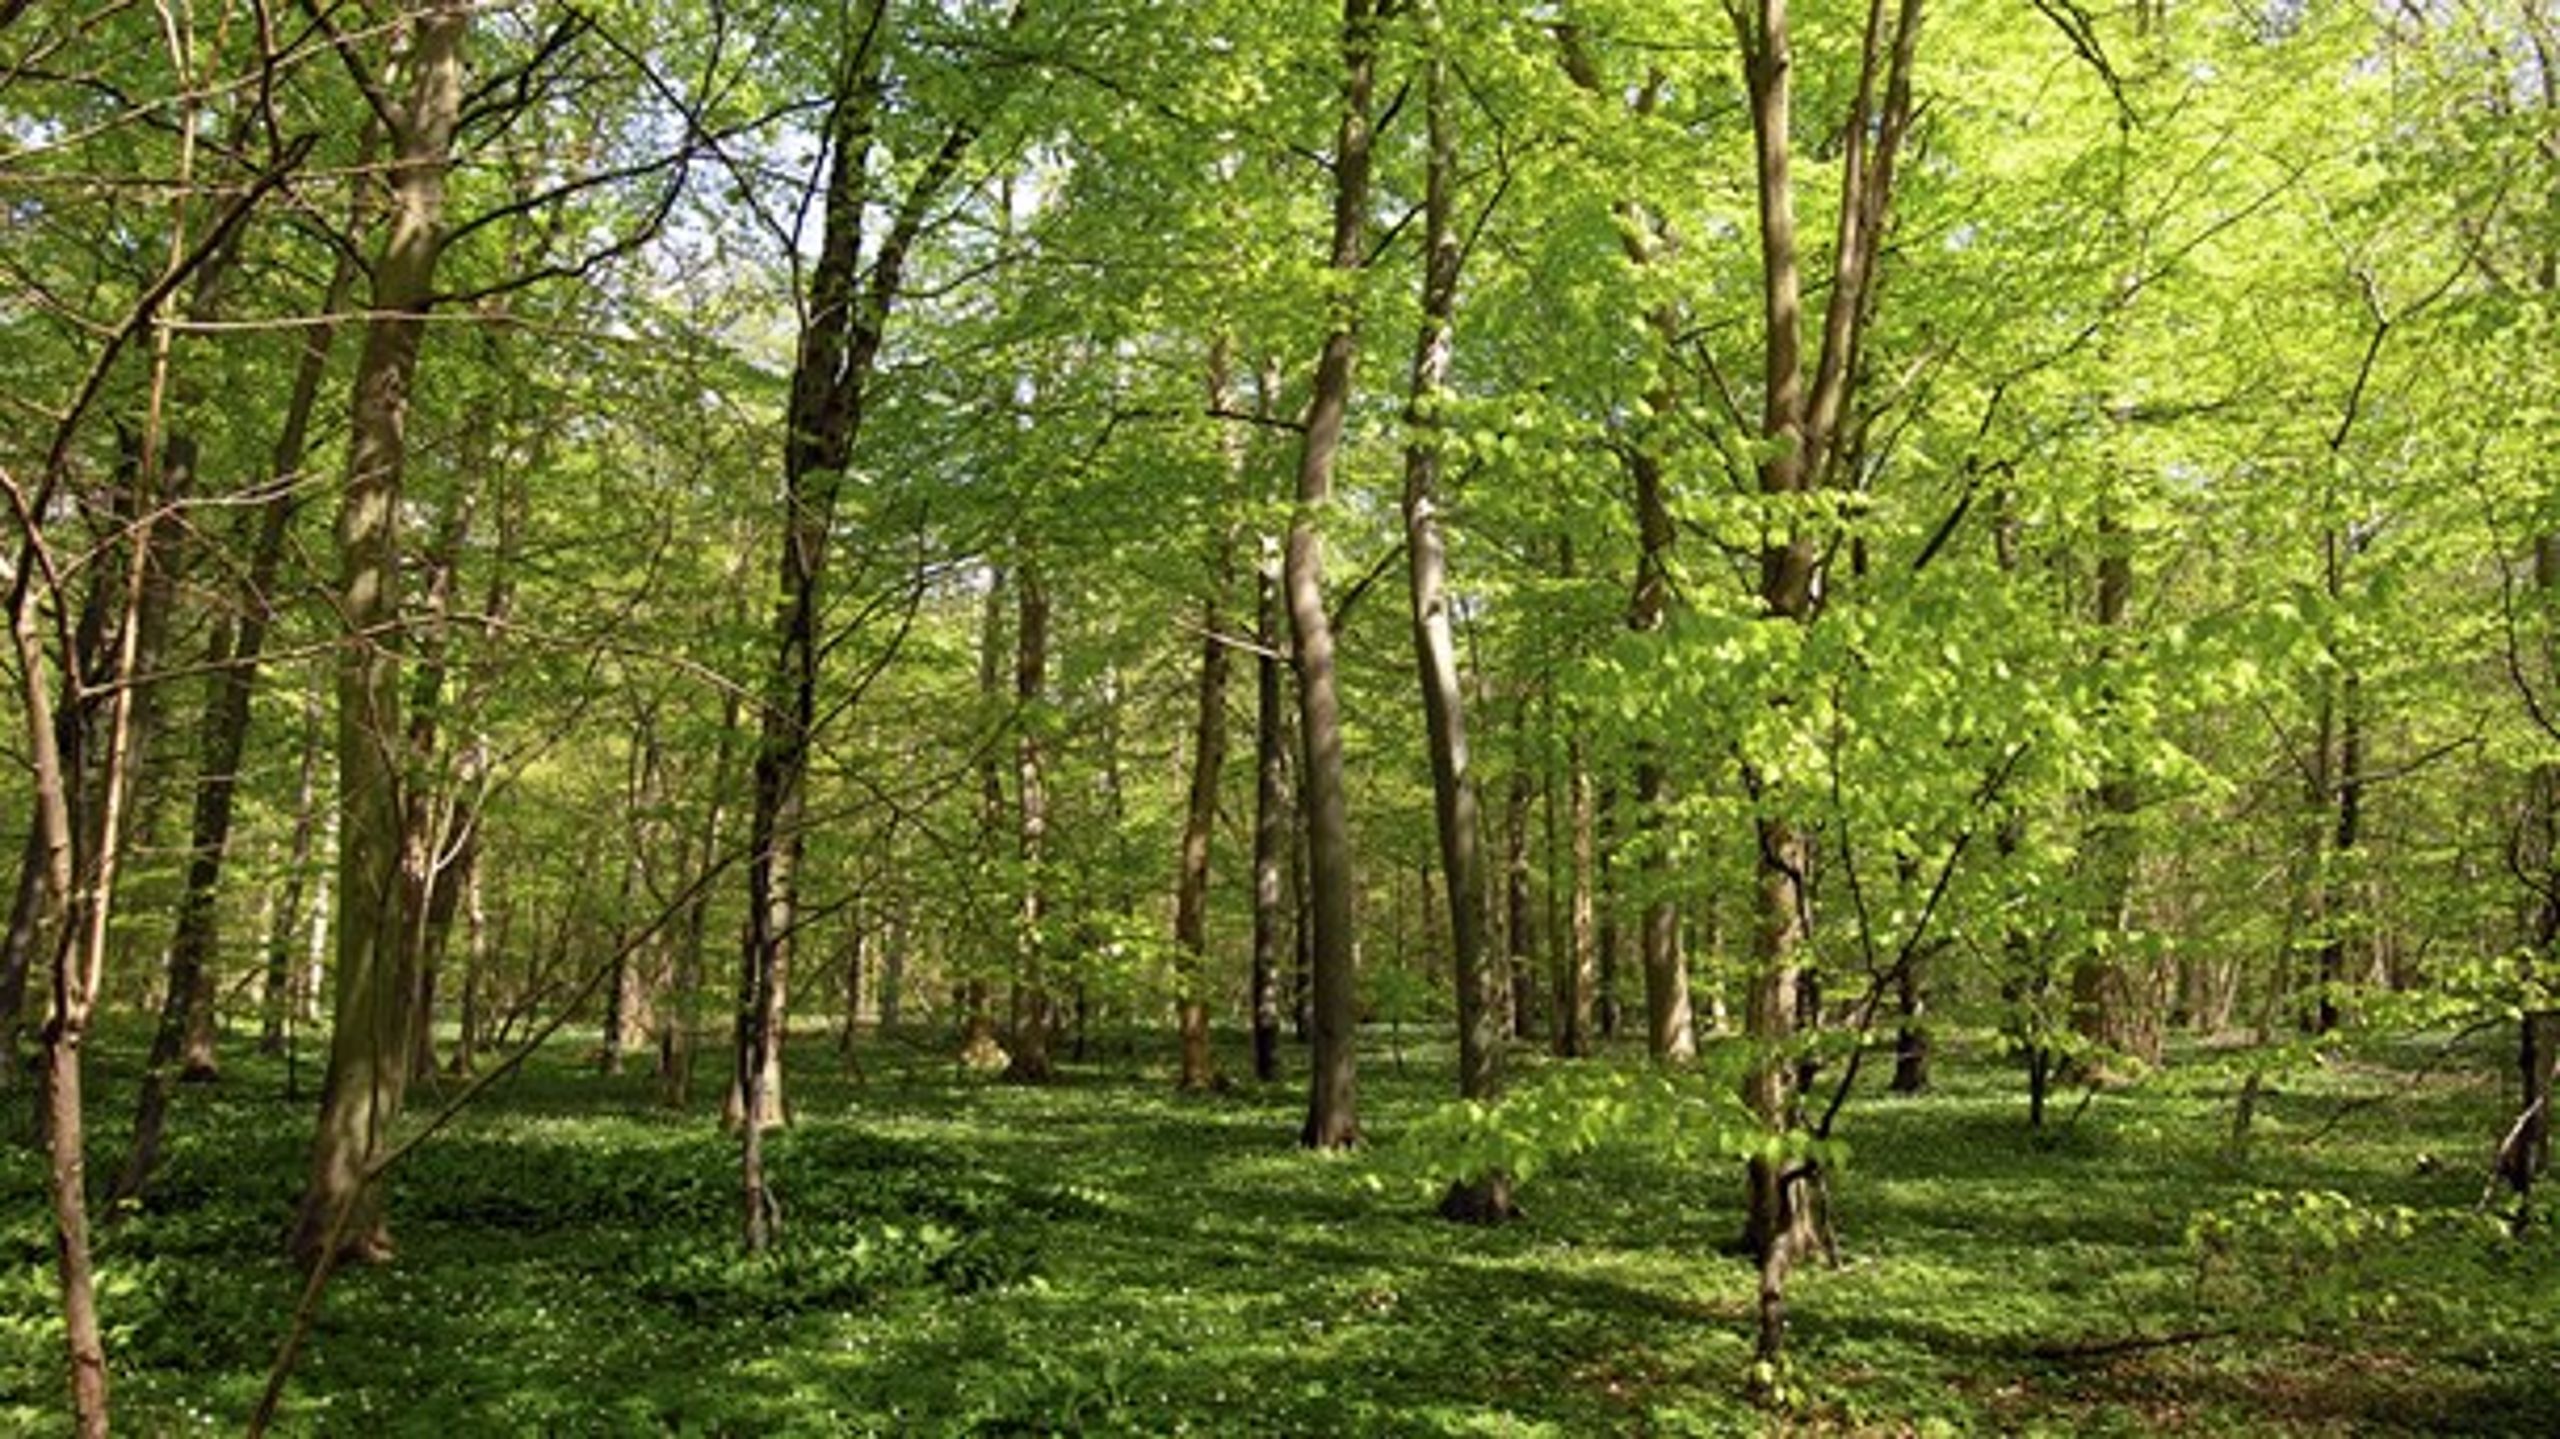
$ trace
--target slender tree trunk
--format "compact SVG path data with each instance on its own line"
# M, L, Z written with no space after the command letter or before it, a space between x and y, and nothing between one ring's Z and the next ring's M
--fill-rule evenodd
M1596 1050L1596 1010L1599 964L1595 915L1599 897L1597 817L1593 780L1583 739L1578 734L1569 738L1567 754L1572 863L1568 924L1569 943L1565 990L1558 1014L1556 1053L1566 1057L1585 1057Z
M2323 866L2323 910L2327 923L2318 962L2318 992L2314 1025L2316 1034L2333 1033L2341 1019L2347 948L2346 913L2349 908L2346 876L2340 872L2350 864L2360 844L2363 793L2364 741L2360 676L2351 668L2343 677L2340 688L2338 765L2334 785L2334 826L2329 862Z
M1536 991L1535 943L1528 838L1528 813L1533 795L1533 781L1524 760L1514 771L1508 789L1504 813L1505 857L1504 925L1512 1037L1524 1039L1534 1036L1536 1025Z
M1046 977L1047 918L1046 865L1047 806L1044 738L1039 710L1045 702L1049 609L1045 583L1036 563L1026 560L1018 577L1016 698L1020 708L1017 729L1017 834L1021 884L1016 933L1017 955L1016 1021L1007 1077L1017 1082L1042 1083L1051 1077L1050 1043L1054 1008Z
M399 524L408 407L440 245L446 174L462 98L463 42L474 7L460 0L435 0L415 13L403 68L411 88L388 105L393 158L386 234L372 271L371 312L357 375L348 478L338 523L341 564L338 602L348 638L338 669L338 757L341 818L336 1012L308 1183L295 1221L291 1249L305 1267L321 1263L328 1249L359 1260L388 1256L388 1235L380 1193L369 1171L405 1095L412 1041L411 995L402 972L397 876L401 827L399 664L395 638L400 612Z
M1459 1092L1463 1098L1488 1102L1501 1092L1503 1045L1492 970L1481 930L1484 888L1478 799L1470 762L1462 680L1447 593L1446 548L1439 521L1442 432L1440 415L1453 353L1454 306L1463 252L1453 226L1456 136L1437 2L1425 0L1423 22L1427 37L1424 83L1430 149L1426 184L1422 313L1409 382L1403 498L1411 622L1433 782L1434 812L1447 905L1459 1048ZM1450 1218L1482 1223L1513 1215L1508 1174L1459 1175L1440 1207Z
M107 1434L107 1371L89 1241L82 1124L82 1055L96 979L75 946L70 911L77 876L72 789L79 779L86 728L68 702L58 718L47 685L45 629L35 585L41 536L29 532L20 550L10 593L10 623L26 726L35 815L27 850L33 891L22 876L19 912L11 918L14 943L22 926L27 954L43 948L50 958L53 1012L44 1034L43 1125L55 1227L56 1269L62 1300L74 1424L83 1439ZM85 622L65 664L77 670L89 627ZM65 699L75 704L80 691L66 672ZM93 577L93 593L105 580Z
M831 152L821 210L823 231L794 369L784 461L787 519L774 624L774 665L769 672L754 768L747 868L748 918L741 954L736 1080L739 1095L744 1246L753 1253L770 1244L779 1216L763 1166L762 1131L782 1114L779 1086L786 971L797 911L807 766L814 735L825 567L837 496L861 429L866 392L908 257L936 200L976 138L973 126L955 124L895 204L873 250L866 284L861 275L874 114L890 81L877 52L889 0L867 0L851 28L853 51L844 56L826 132Z
M1255 1078L1266 1084L1278 1079L1281 953L1288 917L1284 905L1284 855L1293 845L1285 786L1285 724L1282 662L1278 656L1281 624L1276 545L1266 537L1256 569L1257 609L1255 800L1252 867L1252 945L1249 996Z
M867 1014L877 1016L877 997L874 977L886 927L867 904L857 907L846 955L845 982L846 1049L849 1056Z
M64 770L64 783L76 791L86 783L102 696L111 692L115 616L125 573L116 548L108 544L91 570L78 610L58 700L46 697L50 741ZM47 935L47 864L42 795L36 796L5 936L0 936L0 1033L8 1042L0 1060L0 1085L13 1084L19 1069L16 1047L28 1007L29 986ZM141 461L138 440L121 433L113 525L122 530L140 521Z
M974 954L959 995L963 1014L961 1061L967 1068L984 1072L1004 1068L1009 1060L996 1039L988 987L980 967L988 961ZM1006 807L1001 763L992 741L983 754L980 769L980 858L989 893L1001 892L997 881ZM978 661L978 690L985 709L992 718L1001 702L1001 651L1006 577L1000 569L992 570L983 604ZM994 949L1007 923L992 912L982 913L976 943Z
M234 612L217 621L207 651L213 686L203 722L188 867L169 959L167 994L145 1073L128 1161L112 1192L121 1199L139 1195L157 1165L167 1110L169 1068L177 1064L181 1079L202 1082L218 1077L212 958L216 949L217 891L227 852L234 795L251 722L251 702L273 609L272 597L298 501L310 425L337 327L327 318L308 332L268 471L273 493L262 508L250 566L236 595ZM323 297L323 316L334 316L352 287L356 267L342 251ZM297 863L308 854L308 795L313 749L306 744L303 803L297 817ZM277 924L292 929L299 869L288 882L288 901Z
M17 1036L28 1006L28 986L48 934L46 875L48 856L39 796L27 838L0 961L0 1026L5 1026L10 1042L0 1061L0 1084L13 1083L18 1069ZM79 672L79 679L66 674L58 706L48 700L53 745L65 770L65 784L77 786L84 782L97 702L84 691L106 679L107 613L112 606L117 566L102 561L92 578L75 633L71 667Z
M1917 1094L1928 1089L1930 1050L1922 969L1924 961L1916 954L1905 964L1896 984L1899 1024L1896 1037L1896 1059L1891 1088L1896 1093Z
M323 730L321 701L316 685L304 700L304 723L291 834L284 874L284 886L276 905L275 922L269 939L262 1009L260 1052L273 1056L284 1051L287 1019L294 1011L294 951L303 937L303 892L310 869L318 818L317 783Z
M1210 571L1210 594L1202 608L1202 638L1190 777L1179 853L1174 923L1177 970L1181 1089L1196 1090L1210 1086L1215 1079L1210 1046L1206 940L1212 838L1216 826L1219 782L1226 750L1226 690L1229 665L1227 643L1221 632L1225 597L1232 582L1232 540L1223 517L1218 522ZM1233 407L1230 346L1222 339L1211 351L1207 396L1212 409L1223 414ZM1240 484L1244 458L1242 439L1231 430L1226 441L1226 470L1231 488Z
M1742 38L1756 144L1766 352L1763 433L1774 451L1759 467L1763 493L1785 497L1809 488L1808 429L1799 335L1800 295L1790 151L1791 55L1786 0L1760 0L1756 26L1735 13ZM1757 924L1744 1020L1751 1052L1741 1090L1746 1107L1773 1139L1788 1132L1795 1119L1794 1066L1788 1051L1797 1029L1799 952L1805 942L1811 845L1801 828L1777 814L1765 813L1757 821ZM1783 1355L1785 1280L1802 1247L1809 1208L1797 1165L1781 1157L1757 1154L1748 1161L1745 1244L1761 1261L1755 1388L1767 1388ZM1813 537L1792 523L1763 544L1759 597L1773 622L1803 624L1810 620L1818 559Z
M717 860L737 755L742 706L734 690L724 697L717 748L692 862L684 875L691 892L676 945L670 985L674 1017L661 1027L658 1066L661 1102L679 1110L690 1104L695 1045L702 1018L701 1007L706 968L710 891L697 881Z
M900 1024L911 931L906 897L901 894L888 920L881 947L881 970L877 991L877 1025L883 1035L894 1033Z
M2145 1027L2135 1012L2137 1001L2128 963L2120 952L2129 929L2132 881L2135 861L2132 826L2138 800L2132 776L2118 766L2102 778L2093 797L2095 818L2088 844L2091 860L2090 948L2072 973L2072 1023L2077 1034L2101 1051L2093 1071L2104 1073L2104 1056L2112 1051L2149 1059L2138 1031ZM2112 514L2101 515L2096 618L2107 654L2120 648L2117 636L2128 623L2132 580L2130 538Z
M1332 505L1334 472L1349 407L1357 349L1356 326L1346 298L1334 314L1317 364L1298 476L1297 503L1286 545L1285 588L1298 678L1303 762L1300 792L1308 842L1313 1047L1309 1110L1300 1141L1311 1148L1348 1146L1359 1139L1355 1088L1358 1029L1353 922L1354 865L1351 852L1333 627L1323 591L1322 518ZM1374 0L1345 0L1341 45L1345 84L1332 170L1335 182L1330 270L1348 283L1364 268L1372 142L1371 123L1378 22Z
M2522 1234L2533 1215L2533 1190L2550 1161L2555 1078L2560 1069L2560 1014L2545 1005L2526 1008L2517 1021L2515 1051L2520 1090L2519 1113L2496 1157L2497 1173L2516 1197L2511 1227ZM2523 859L2538 880L2519 980L2548 985L2555 960L2560 960L2560 766L2545 764L2532 772ZM2560 534L2537 537L2534 556L2536 585L2547 596L2560 589Z
M1762 544L1759 596L1767 622L1805 626L1813 621L1823 568L1815 518L1793 500L1825 485L1836 457L1831 449L1858 373L1858 351L1896 154L1910 111L1908 75L1920 17L1920 0L1904 0L1890 18L1886 0L1870 0L1855 97L1842 127L1842 187L1822 335L1808 387L1802 341L1802 291L1791 155L1792 57L1787 0L1759 0L1755 14L1733 7L1754 132L1763 308L1763 437L1769 449L1759 465L1760 490L1781 507ZM1789 1052L1805 1019L1802 967L1810 920L1811 833L1787 813L1793 803L1782 787L1753 777L1758 803L1758 924L1745 1013L1749 1051L1741 1098L1770 1138L1778 1141L1797 1128L1799 1070ZM1748 1160L1746 1240L1762 1262L1752 1389L1765 1400L1778 1392L1784 1349L1786 1280L1795 1261L1818 1241L1820 1168L1815 1161L1764 1153Z
M1598 790L1595 821L1597 857L1597 972L1596 1019L1598 1036L1606 1041L1619 1037L1624 1013L1619 988L1620 952L1620 898L1616 883L1616 785L1603 783Z
M121 616L106 682L105 724L93 782L79 794L80 757L62 753L48 700L32 573L38 537L31 533L18 559L21 577L11 597L12 627L21 674L46 879L36 933L51 952L52 1012L45 1028L44 1126L75 1429L85 1438L108 1433L108 1378L89 1237L82 1052L103 982L126 809L132 796L140 670L157 517L155 436L166 374L165 336L153 367L150 413L133 470L135 516L121 575ZM77 642L67 660L77 663Z
M482 880L479 850L477 846L460 862L458 880L465 930L465 955L463 981L457 1009L456 1039L447 1061L446 1072L456 1077L474 1074L488 986L493 948Z
M1696 1042L1688 977L1678 944L1679 916L1669 893L1669 857L1661 813L1669 798L1668 778L1653 742L1640 741L1635 764L1636 829L1643 837L1639 862L1642 905L1638 918L1638 956L1645 983L1648 1050L1655 1060L1684 1065L1695 1058ZM1678 309L1667 303L1649 308L1644 319L1655 341L1654 377L1643 395L1649 423L1639 424L1627 452L1639 546L1638 568L1627 611L1627 626L1640 634L1661 629L1669 609L1669 552L1676 534L1665 496L1660 428L1673 414L1681 399L1671 377L1684 326ZM1666 246L1661 224L1632 200L1620 200L1615 208L1626 260L1640 271L1656 264ZM1567 20L1554 25L1561 67L1576 86L1595 96L1610 93L1575 24ZM1626 98L1628 106L1639 118L1654 114L1664 88L1658 76Z
M625 1053L633 1040L629 1022L633 1006L633 992L637 987L634 958L618 942L607 978L597 1065L602 1075L617 1076L624 1071ZM625 856L618 891L615 913L618 921L626 921L630 914L639 882L640 859L636 851Z

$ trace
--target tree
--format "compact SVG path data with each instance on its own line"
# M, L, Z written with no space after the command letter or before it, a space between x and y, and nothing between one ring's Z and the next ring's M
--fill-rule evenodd
M404 1099L413 1044L415 974L402 964L404 921L397 879L403 848L398 628L401 618L399 514L407 451L408 408L442 243L447 178L462 101L471 6L438 0L413 12L402 56L369 91L392 157L381 247L372 265L368 323L358 366L346 486L337 525L340 568L336 592L348 640L337 671L337 764L342 813L334 1018L330 1054L307 1184L296 1217L291 1249L306 1267L345 1257L376 1260L390 1254L382 1197L368 1169Z
M1759 597L1771 622L1806 626L1814 618L1823 547L1802 498L1835 483L1843 418L1848 414L1899 148L1911 120L1911 71L1921 20L1919 0L1871 1L1860 51L1855 92L1843 125L1841 196L1819 347L1810 384L1806 380L1800 328L1803 288L1798 246L1792 136L1793 51L1786 0L1760 0L1756 15L1734 8L1755 141L1764 356L1759 489L1772 499L1761 555ZM1758 926L1745 1029L1754 1051L1743 1084L1744 1103L1767 1130L1782 1135L1793 1125L1792 1061L1786 1050L1799 1025L1799 967L1810 914L1811 835L1765 792L1758 821ZM1746 1243L1761 1263L1757 1383L1772 1387L1783 1352L1785 1283L1791 1264L1815 1242L1814 1163L1780 1154L1748 1161Z
M1412 629L1431 766L1434 816L1445 888L1457 1013L1459 1094L1465 1100L1492 1101L1501 1089L1503 1038L1496 978L1482 935L1485 900L1477 792L1470 768L1464 695L1450 613L1446 553L1440 522L1441 420L1452 356L1455 303L1463 257L1453 215L1458 149L1441 17L1435 0L1425 0L1417 15L1424 52L1423 84L1429 143L1423 233L1422 322L1411 367L1402 501ZM1460 1177L1441 1206L1444 1215L1473 1222L1497 1222L1512 1215L1508 1176L1496 1172Z
M1298 686L1301 753L1300 800L1308 853L1313 1048L1309 1111L1300 1142L1314 1148L1343 1148L1359 1139L1355 1089L1358 1017L1355 987L1354 888L1333 623L1324 593L1322 524L1331 501L1358 351L1356 307L1348 291L1367 262L1366 241L1379 18L1371 0L1345 0L1341 33L1342 99L1332 168L1334 187L1328 269L1336 289L1328 298L1328 326L1315 370L1298 470L1296 504L1287 535L1284 586Z

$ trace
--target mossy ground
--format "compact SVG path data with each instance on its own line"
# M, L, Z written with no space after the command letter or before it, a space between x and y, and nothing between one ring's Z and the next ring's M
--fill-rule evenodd
M1844 1264L1805 1272L1794 1290L1794 1409L1774 1416L1743 1402L1753 1271L1721 1250L1739 1228L1737 1175L1618 1142L1559 1162L1522 1188L1527 1221L1491 1231L1447 1225L1420 1196L1373 1178L1449 1082L1440 1057L1409 1042L1363 1066L1366 1155L1316 1156L1295 1150L1296 1084L1176 1095L1151 1038L1034 1090L973 1078L922 1042L868 1041L857 1078L818 1040L793 1052L794 1127L771 1144L787 1239L770 1261L736 1258L732 1147L707 1115L660 1108L648 1076L600 1077L564 1042L418 1153L396 1182L397 1263L339 1278L288 1395L286 1431L335 1434L1352 1433L1497 1434L1844 1432L2553 1433L2560 1425L2560 1243L2548 1231L2518 1246L2467 1222L2506 1101L2486 1043L2425 1074L2414 1044L2276 1080L2245 1158L2227 1149L2236 1072L2201 1054L2029 1135L2014 1073L1979 1044L1951 1043L1928 1096L1861 1095L1842 1127L1856 1154L1834 1188ZM279 1249L310 1117L274 1062L238 1057L221 1085L185 1094L162 1187L100 1242L120 1428L133 1434L236 1431L252 1406L297 1289ZM0 1156L7 1270L0 1294L0 1429L60 1430L60 1368L40 1159L20 1145ZM92 1070L100 1156L116 1153L134 1076L118 1041ZM2194 1220L2208 1211L2258 1217L2199 1247Z

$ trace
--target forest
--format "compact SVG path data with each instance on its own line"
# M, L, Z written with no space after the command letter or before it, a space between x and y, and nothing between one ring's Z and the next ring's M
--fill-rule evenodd
M2560 11L2542 0L403 0L0 0L1 853L16 853L0 970L0 1428L24 1433L2549 1434L2560 1428L2560 1216L2548 1170L2560 1008Z

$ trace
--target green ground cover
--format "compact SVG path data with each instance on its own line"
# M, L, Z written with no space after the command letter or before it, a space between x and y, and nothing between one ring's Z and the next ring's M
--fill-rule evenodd
M735 1256L731 1146L702 1118L658 1109L648 1077L599 1078L562 1044L416 1155L396 1181L397 1264L340 1278L289 1393L286 1430L329 1434L1350 1433L1493 1434L1844 1432L2550 1433L2560 1428L2560 1248L2548 1229L2519 1246L2470 1214L2502 1103L2493 1051L2378 1050L2273 1081L2245 1156L2229 1149L2236 1068L2200 1053L2029 1135L2015 1075L1981 1044L1956 1044L1927 1097L1862 1096L1843 1123L1853 1156L1834 1187L1842 1260L1794 1287L1795 1410L1773 1418L1742 1401L1754 1275L1721 1249L1740 1223L1735 1167L1616 1137L1550 1161L1522 1189L1528 1220L1493 1232L1443 1224L1412 1185L1414 1136L1449 1084L1437 1053L1407 1043L1399 1071L1382 1043L1362 1079L1369 1149L1345 1158L1296 1151L1296 1085L1185 1096L1117 1055L1038 1090L981 1081L926 1048L873 1042L856 1078L816 1041L794 1054L797 1124L771 1142L786 1237L768 1261ZM128 1433L236 1432L252 1405L297 1289L279 1243L300 1166L309 1104L284 1101L280 1066L242 1058L219 1088L188 1093L162 1187L100 1244L119 1424ZM40 1158L19 1144L0 1154L6 1270L0 1301L0 1427L55 1433L65 1424ZM101 1062L97 1094L129 1095L130 1073ZM99 1154L112 1153L122 1116L100 1103Z

